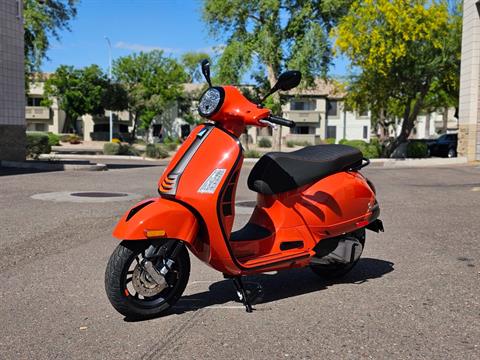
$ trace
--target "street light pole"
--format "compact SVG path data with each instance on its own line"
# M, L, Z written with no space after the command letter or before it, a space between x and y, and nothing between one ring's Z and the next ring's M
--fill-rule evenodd
M112 77L112 51L110 39L106 36L105 35L105 39L107 42L109 50L109 79L111 83ZM113 117L112 110L110 110L109 119L109 141L112 142L113 136Z

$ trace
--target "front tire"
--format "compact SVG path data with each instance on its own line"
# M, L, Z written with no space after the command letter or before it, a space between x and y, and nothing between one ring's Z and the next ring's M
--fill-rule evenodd
M181 296L185 289L189 278L190 270L190 261L187 249L183 246L177 257L173 259L174 263L171 269L165 276L168 286L161 289L148 275L140 264L143 259L148 258L148 254L154 249L165 244L165 240L155 241L122 241L112 253L107 266L105 276L105 287L108 298L115 309L127 318L136 319L144 319L159 316L175 304ZM158 268L162 266L163 258L156 258L151 262Z

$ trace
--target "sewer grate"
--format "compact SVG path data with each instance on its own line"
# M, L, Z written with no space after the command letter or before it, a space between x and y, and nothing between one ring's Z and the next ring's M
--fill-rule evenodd
M95 198L99 198L118 197L122 197L129 196L129 194L124 193L104 192L74 192L76 193L71 193L70 196L80 197Z
M88 203L102 203L122 201L128 201L137 200L143 197L141 195L132 193L114 192L83 191L82 192L78 191L72 192L65 191L63 192L56 192L36 194L30 196L34 199L39 200L61 202Z

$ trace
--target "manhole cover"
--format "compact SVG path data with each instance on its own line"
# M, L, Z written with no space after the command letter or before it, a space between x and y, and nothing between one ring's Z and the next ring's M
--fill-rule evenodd
M78 197L97 198L120 197L130 196L128 195L130 194L123 193L103 192L75 192L77 193L72 193L69 195Z
M98 192L92 191L78 192L80 191L72 192L68 192L56 192L36 194L30 197L34 199L39 200L61 202L88 203L100 203L120 201L138 200L143 197L141 195L132 193L112 192Z

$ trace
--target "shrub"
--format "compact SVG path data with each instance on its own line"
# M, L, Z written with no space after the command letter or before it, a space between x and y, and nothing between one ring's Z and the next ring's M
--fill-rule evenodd
M28 132L26 138L27 152L27 156L34 159L38 159L40 154L46 154L50 153L51 149L49 142L49 138L46 133L34 132Z
M106 155L119 155L120 153L121 144L116 143L112 142L108 142L110 143L105 143L103 147L103 153Z
M168 152L164 145L160 144L147 144L146 147L146 151L145 153L147 157L152 158L159 159L168 157Z
M181 140L177 137L174 138L170 136L166 136L163 140L163 143L166 144L177 144L177 145L181 143Z
M301 146L311 146L312 144L310 142L306 141L298 141L290 140L286 142L287 146L287 147L292 148L290 147Z
M378 158L380 154L379 148L374 144L368 143L362 140L349 140L343 139L338 143L345 145L351 146L356 148L360 150L365 158Z
M47 133L49 145L52 146L56 146L60 145L60 136L57 134L55 134L50 132L48 133Z
M136 149L136 148L129 144L120 144L120 155L136 156L140 156L140 151Z
M260 158L261 156L261 155L258 151L254 150L246 150L244 154L245 158Z
M258 146L262 148L271 148L272 146L272 145L271 141L267 138L261 138L258 142Z
M408 158L423 158L427 157L428 153L428 147L426 143L418 141L412 141L408 143L406 153Z
M63 142L69 142L70 136L70 134L65 134L60 136L60 141Z
M128 144L123 144L115 142L108 142L110 143L105 143L103 149L103 153L106 155L118 155L139 156L140 152L132 146Z
M74 134L65 134L60 137L60 141L63 142L68 142L71 144L79 144L81 143L81 139L78 135Z
M69 143L72 144L79 144L81 143L81 139L78 135L74 134L71 134L69 139Z
M176 151L176 150L178 146L177 144L172 142L172 143L165 144L165 148L169 151Z
M325 144L334 144L336 143L336 139L334 138L326 138L324 141Z

